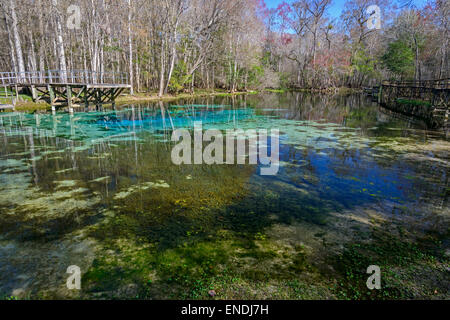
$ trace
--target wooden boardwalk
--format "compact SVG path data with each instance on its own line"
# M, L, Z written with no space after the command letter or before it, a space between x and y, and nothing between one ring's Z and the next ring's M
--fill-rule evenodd
M441 80L415 81L395 82L383 81L378 91L378 102L384 107L394 111L419 118L426 121L429 126L435 128L448 128L450 111L449 101L450 91L450 79L443 79Z
M72 70L68 71L54 70L50 70L45 72L0 72L0 85L4 88L5 92L13 91L15 96L13 100L19 100L19 93L29 95L35 103L45 99L52 107L53 111L59 106L68 106L70 112L73 112L73 108L77 106L84 105L87 109L91 103L100 106L105 103L111 103L114 105L117 97L125 90L131 88L128 81L128 73L106 72L93 72L85 70Z

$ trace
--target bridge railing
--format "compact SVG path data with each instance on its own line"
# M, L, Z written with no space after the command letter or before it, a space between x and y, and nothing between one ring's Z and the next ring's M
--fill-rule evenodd
M8 85L19 84L39 85L48 84L106 84L127 85L129 84L128 73L124 72L95 72L87 70L69 70L65 71L59 70L50 70L43 72L38 71L16 72L0 72L0 85L4 86Z
M407 87L418 88L439 89L450 89L450 78L446 78L448 79L431 80L411 81L392 81L386 80L382 82L383 87L384 86L390 86Z

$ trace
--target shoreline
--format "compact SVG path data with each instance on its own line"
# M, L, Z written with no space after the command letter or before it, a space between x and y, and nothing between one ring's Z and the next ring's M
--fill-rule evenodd
M175 95L168 95L158 96L155 92L131 94L123 94L116 99L116 105L121 106L132 103L151 102L168 102L183 99L193 99L203 97L230 97L244 95L248 95L264 93L276 93L299 92L303 92L315 94L334 94L345 95L357 93L362 93L361 89L349 88L342 87L340 88L318 89L303 88L273 89L254 90L244 91L239 91L232 93L225 91L215 91L217 90L208 91L204 89L199 89L199 91L192 94L188 93L183 93ZM14 111L23 112L33 112L47 110L51 108L50 104L43 102L21 101L16 104ZM112 103L105 103L105 105L109 105Z
M175 95L165 95L161 96L161 97L154 93L150 93L138 94L132 95L128 94L117 98L116 103L121 105L134 102L148 102L169 101L173 101L181 99L191 99L201 97L229 97L250 94L258 94L262 92L262 91L253 90L249 91L239 91L232 93L225 91L209 91L199 90L199 92L194 92L193 94L187 93L183 93Z

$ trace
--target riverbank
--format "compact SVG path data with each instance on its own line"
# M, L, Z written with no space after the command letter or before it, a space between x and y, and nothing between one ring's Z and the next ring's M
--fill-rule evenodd
M175 95L164 95L160 97L157 93L141 93L133 95L123 95L117 99L117 103L122 104L136 102L169 101L202 97L226 97L243 95L248 94L257 94L266 92L271 93L301 92L303 92L330 94L336 94L345 95L362 92L361 89L347 88L343 87L341 88L315 89L303 88L305 89L298 88L276 89L267 88L262 90L258 90L240 91L232 93L225 90L208 90L202 89L196 90L194 94L187 93L183 93Z
M198 90L192 94L188 93L183 93L175 95L164 95L160 97L157 93L153 92L147 93L138 93L133 95L129 94L123 94L116 99L116 105L124 105L133 103L152 102L165 101L163 102L174 101L181 99L191 99L205 97L226 97L237 96L247 94L257 94L261 91L243 91L231 93L226 91L218 91ZM34 102L25 96L21 97L24 101L16 102L15 111L26 112L33 112L47 110L51 108L50 104L45 102Z
M140 93L133 95L126 94L119 97L116 101L119 104L125 104L135 102L144 102L167 101L172 101L182 99L188 99L204 97L228 97L241 95L248 94L257 94L261 91L242 91L231 93L227 91L223 90L203 90L198 90L193 93L182 93L174 95L169 94L161 96L154 92L146 93Z
M266 89L259 91L258 90L242 91L231 93L225 90L213 90L199 89L192 93L182 93L174 95L169 94L160 96L155 92L137 93L133 95L129 94L123 94L116 99L116 104L120 106L128 104L146 102L156 102L160 101L167 102L183 99L192 99L206 97L227 97L253 94L257 94L265 92L272 93L299 92L306 92L328 94L348 95L349 94L361 92L361 89L345 88L330 88L325 90L313 89L290 88L288 89ZM18 102L15 107L15 111L26 112L32 112L50 110L51 107L49 103L43 102L32 102L28 96L22 96L23 101Z

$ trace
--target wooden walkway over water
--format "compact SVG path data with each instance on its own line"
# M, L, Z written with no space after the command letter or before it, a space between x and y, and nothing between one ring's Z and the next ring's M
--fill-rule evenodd
M450 88L450 79L443 79L439 80L415 81L391 82L393 81L383 81L380 87L373 87L372 94L376 96L380 104L386 108L400 113L419 118L427 122L428 125L434 128L448 128L449 124L450 108L449 104Z
M35 71L29 72L0 72L0 84L3 88L3 98L12 102L7 106L14 106L19 99L19 94L25 94L30 96L34 102L46 101L51 105L53 110L61 106L68 106L70 112L73 112L73 108L83 105L88 108L89 104L94 104L100 106L105 103L111 103L114 105L117 97L126 89L130 89L127 73L111 72L95 72L84 70L69 70L65 71L57 70L51 70L44 72Z

